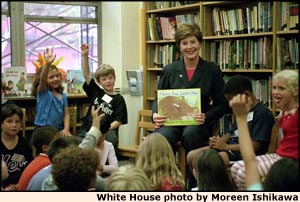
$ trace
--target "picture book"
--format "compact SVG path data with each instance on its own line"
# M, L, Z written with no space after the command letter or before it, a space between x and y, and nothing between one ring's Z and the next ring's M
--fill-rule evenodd
M4 80L6 84L5 92L4 93L4 97L17 97L30 96L30 88L27 81L27 71L26 67L8 67L4 69Z
M162 115L167 116L167 121L165 122L165 126L194 125L198 125L198 122L194 119L193 115L201 113L201 88L194 88L192 89L183 89L161 90L157 90L158 115Z
M70 94L83 94L85 93L83 89L83 85L85 81L83 74L84 73L80 70L67 70L67 93Z

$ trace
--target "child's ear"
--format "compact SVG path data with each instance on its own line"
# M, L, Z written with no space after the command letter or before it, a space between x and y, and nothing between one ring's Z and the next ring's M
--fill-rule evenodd
M295 97L298 96L298 87L296 88L295 89L293 93L293 97L294 95Z
M42 148L43 153L47 153L48 151L48 145L43 145Z

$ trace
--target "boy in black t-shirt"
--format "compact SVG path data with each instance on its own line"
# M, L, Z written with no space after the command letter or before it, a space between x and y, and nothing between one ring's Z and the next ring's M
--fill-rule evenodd
M100 107L100 111L106 114L110 118L111 122L110 128L107 134L106 140L113 144L117 154L118 142L118 132L119 126L123 124L127 124L127 109L126 105L125 100L122 95L115 92L114 87L116 78L114 69L110 65L104 64L100 65L94 74L94 79L91 77L88 60L88 45L84 44L81 47L83 58L83 65L82 69L85 81L83 88L90 100L89 108L87 114L85 118L79 135L84 134L88 131L91 126L92 119L89 115L91 111L91 106L95 106L96 109Z

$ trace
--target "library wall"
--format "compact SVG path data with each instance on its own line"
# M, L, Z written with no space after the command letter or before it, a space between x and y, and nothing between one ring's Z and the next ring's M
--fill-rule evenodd
M119 88L127 104L128 118L128 124L121 126L119 130L119 144L126 145L130 145L134 143L136 122L136 115L138 110L143 108L142 96L131 96L128 92L128 87L126 75L126 70L138 69L142 69L141 62L141 57L140 38L141 34L140 21L140 10L142 7L142 2L102 2L102 22L103 26L102 39L102 51L103 49L102 58L104 63L112 65L116 71L116 82L115 87Z

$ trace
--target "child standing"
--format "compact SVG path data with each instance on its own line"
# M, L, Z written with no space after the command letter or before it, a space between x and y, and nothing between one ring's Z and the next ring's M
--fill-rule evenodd
M0 149L1 157L7 166L8 171L9 175L7 179L2 181L2 187L5 189L10 189L8 186L14 187L14 185L18 183L20 177L23 171L27 166L33 159L32 150L28 143L22 136L18 134L22 126L22 122L23 114L19 106L12 104L7 104L1 108L1 136Z
M35 118L34 124L37 126L53 126L61 130L60 134L66 136L70 136L71 134L69 130L70 128L70 117L69 115L67 98L65 93L63 93L63 88L62 84L61 75L55 65L52 65L57 55L53 54L53 49L49 50L48 47L44 53L45 64L35 78L32 89L32 95L37 97L37 114Z
M265 177L269 171L272 165L279 160L284 157L291 158L296 160L299 158L298 153L298 128L299 120L298 113L299 115L298 98L298 80L299 76L297 71L293 70L283 70L273 75L272 88L272 93L273 99L275 103L281 110L278 122L282 136L275 154L271 154L261 155L256 157L259 175ZM231 172L232 176L236 184L239 189L246 189L245 180L245 165L244 161L239 161L232 165ZM235 100L231 100L231 106L233 106Z
M146 139L142 143L138 151L138 155L137 159L136 166L144 171L150 180L151 186L152 189L158 191L185 191L185 184L184 179L182 174L178 168L175 161L175 157L172 149L166 138L159 133L155 132L149 134Z
M109 116L111 120L110 128L107 134L106 140L112 143L116 152L118 147L118 131L119 127L123 124L127 124L127 110L125 101L122 95L115 92L114 87L116 78L114 69L110 65L104 64L100 65L94 74L95 79L92 79L90 72L88 61L88 55L89 51L88 49L88 45L84 44L81 47L83 58L83 65L82 69L85 81L83 88L90 100L89 108L87 114L83 123L83 127L80 134L86 134L90 127L91 127L92 119L90 115L91 113L91 107L100 108L102 112Z

